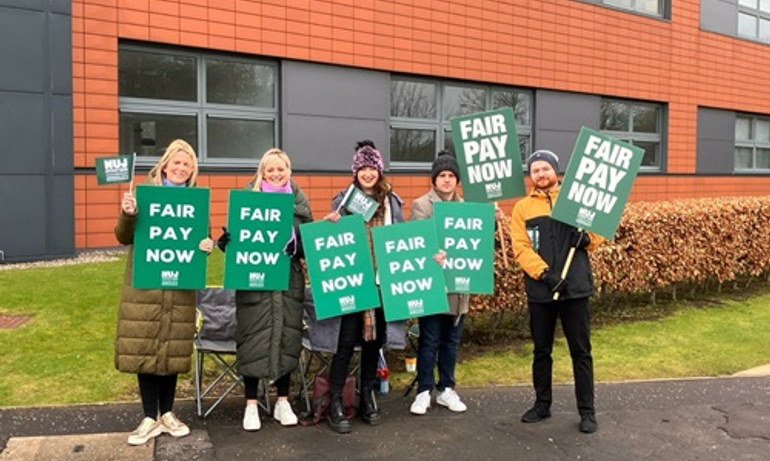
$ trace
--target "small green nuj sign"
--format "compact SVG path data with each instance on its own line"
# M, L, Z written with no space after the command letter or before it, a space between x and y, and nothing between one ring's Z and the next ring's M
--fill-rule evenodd
M293 224L293 194L281 193L269 193L246 190L231 190L229 194L228 219L228 230L231 236L225 256L224 280L223 284L225 288L241 290L281 291L288 290L289 280L290 258L284 253L284 249L291 236Z
M583 127L580 132L551 215L553 219L599 234L609 239L613 238L634 181L637 175L644 153L642 149L593 130Z
M510 106L499 110L472 114L451 119L454 144L461 173L464 199L468 202L492 202L525 195L525 187L514 114Z
M363 219L361 215L356 214L343 217L336 223L324 221L302 224L300 228L312 293L318 319L324 319L380 306L380 299L375 280L372 260Z
M209 200L210 190L206 188L181 188L146 185L137 185L136 196L138 212L134 238L133 269L133 287L143 289L200 289L206 287L206 274L207 254L199 248L200 242L208 236L209 224Z
M96 158L96 171L97 183L100 185L130 182L133 178L134 166L134 155L118 155L116 156Z
M435 226L432 220L419 220L385 226L380 226L372 228L372 236L379 275L386 321L391 321L449 312L443 269L432 258L439 250Z
M373 216L379 206L378 202L371 198L353 184L351 184L348 188L341 203L350 213L363 215L364 221L368 222Z

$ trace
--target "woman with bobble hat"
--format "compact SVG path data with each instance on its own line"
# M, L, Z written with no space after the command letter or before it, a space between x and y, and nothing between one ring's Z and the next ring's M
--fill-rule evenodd
M361 419L369 425L378 425L381 419L373 395L373 387L375 382L380 348L385 344L386 338L397 341L399 338L389 338L386 333L390 328L386 328L383 310L378 308L341 316L336 351L330 365L330 384L331 404L329 409L328 422L334 431L340 433L350 433L350 421L344 416L342 394L350 363L355 347L361 344L360 377L360 397L358 413ZM371 250L371 227L404 222L401 198L392 191L383 174L384 165L382 157L372 141L366 140L357 142L355 154L352 161L353 184L379 204L374 216L366 223L367 235ZM324 218L337 223L342 214L348 213L340 206L347 188L334 195L332 202L332 212ZM401 323L401 332L405 331Z
M469 294L447 294L450 309L449 313L424 316L419 319L420 333L417 354L417 395L410 409L411 414L424 415L431 406L431 392L435 386L438 392L436 403L454 412L463 412L468 409L455 391L455 368L458 348L462 333L464 319L469 307ZM424 195L414 200L411 207L410 220L429 219L433 217L435 203L445 201L462 202L457 190L460 180L460 175L457 161L453 155L446 151L441 151L433 163L431 171L432 188ZM435 383L434 370L438 367L439 381Z

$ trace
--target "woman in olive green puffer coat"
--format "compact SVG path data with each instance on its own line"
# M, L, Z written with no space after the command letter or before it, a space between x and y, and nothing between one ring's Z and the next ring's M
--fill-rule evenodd
M188 372L191 367L192 344L195 330L196 292L192 290L135 289L132 282L134 233L137 220L137 203L132 193L128 192L122 197L121 210L115 230L116 239L123 245L130 245L128 254L118 315L114 362L119 372L136 373L145 418L127 440L130 445L141 445L164 432L179 437L189 434L189 428L172 413L178 374ZM164 154L148 176L146 183L168 187L192 187L196 185L198 169L197 159L193 148L183 140L175 140L169 145ZM199 249L210 254L214 242L207 237L200 242Z
M261 426L256 403L259 379L274 380L278 396L273 415L283 426L296 425L298 421L287 399L290 385L290 375L298 366L302 345L302 323L305 280L301 260L303 256L298 225L313 221L308 199L299 186L290 179L291 169L290 159L286 153L278 149L270 149L263 155L253 181L245 189L257 191L294 194L292 239L287 243L285 251L291 258L288 291L254 291L236 290L236 309L237 325L236 334L238 369L243 376L246 389L246 406L243 422L244 429L248 431L258 430ZM229 240L227 232L220 240L219 245L222 250Z

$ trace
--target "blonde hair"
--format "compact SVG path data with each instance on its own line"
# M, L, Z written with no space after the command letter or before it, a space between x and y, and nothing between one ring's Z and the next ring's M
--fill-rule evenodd
M196 153L190 144L181 139L177 139L171 142L158 162L150 171L148 175L152 183L158 185L162 185L163 181L163 171L171 161L171 157L178 152L183 152L188 154L192 160L192 172L187 181L188 186L194 186L197 184L198 168L198 163Z
M254 184L253 191L260 191L266 168L268 164L277 161L282 161L286 164L288 171L289 179L290 181L291 169L291 162L289 156L283 151L277 148L271 148L265 152L259 162L257 170L253 179Z

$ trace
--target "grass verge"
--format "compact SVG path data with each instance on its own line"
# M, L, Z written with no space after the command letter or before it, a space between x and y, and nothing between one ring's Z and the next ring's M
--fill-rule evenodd
M33 315L32 319L18 329L0 330L0 406L22 406L130 400L137 400L135 376L118 372L113 368L113 342L125 257L115 261L59 267L0 271L0 313ZM724 375L767 363L770 339L762 325L770 325L770 286L766 283L753 290L754 296L743 299L722 295L716 303L676 302L661 310L666 316L651 320L631 321L603 321L592 331L596 379L602 381ZM461 348L456 380L460 386L508 385L530 383L531 343L525 339L501 335L499 339L482 347L465 343ZM561 338L556 341L554 353L554 378L556 382L571 382L571 366L565 340ZM396 393L410 382L414 375L403 372L403 363L391 363L392 385ZM210 258L208 284L221 284L222 254L216 251ZM190 375L182 376L182 396L190 389Z

